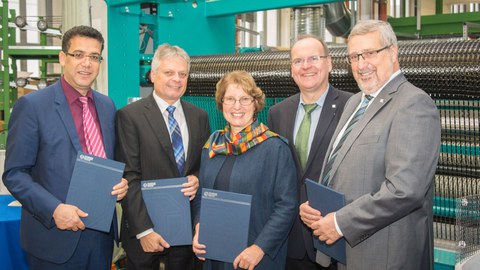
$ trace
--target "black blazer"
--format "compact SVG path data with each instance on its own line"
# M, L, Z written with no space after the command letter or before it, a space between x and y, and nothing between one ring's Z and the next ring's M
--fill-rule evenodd
M145 180L180 177L194 174L198 176L202 147L209 137L210 133L209 119L207 112L185 101L181 101L188 128L189 136L188 152L183 174L179 175L176 164L167 125L155 100L152 93L151 95L124 107L117 112L116 118L117 136L116 159L126 163L124 177L129 181L129 190L122 202L123 213L121 235L123 245L126 250L140 246L131 241L137 241L136 235L148 229L153 228L153 224L148 214L141 194L140 181Z
M305 171L301 167L294 143L294 130L296 114L300 100L300 92L271 107L268 114L268 127L273 131L288 139L290 148L296 164L298 180L298 188L300 204L307 201L304 179L307 178L318 181L327 149L343 110L345 103L352 95L352 93L338 90L330 86L326 97L315 133ZM288 257L296 259L303 259L306 251L311 261L315 261L315 251L313 247L312 234L310 229L304 225L298 215L289 236L288 251Z

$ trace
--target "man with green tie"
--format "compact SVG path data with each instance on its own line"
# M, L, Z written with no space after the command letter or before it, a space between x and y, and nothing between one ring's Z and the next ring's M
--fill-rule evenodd
M291 74L300 91L300 92L271 107L268 114L268 125L271 130L287 138L296 163L300 203L307 201L304 181L306 179L319 180L322 164L330 141L346 102L352 94L338 90L331 86L327 80L332 69L332 63L326 43L321 39L311 34L299 37L291 49ZM286 269L297 270L324 269L315 262L315 251L313 247L312 232L297 217L289 237Z

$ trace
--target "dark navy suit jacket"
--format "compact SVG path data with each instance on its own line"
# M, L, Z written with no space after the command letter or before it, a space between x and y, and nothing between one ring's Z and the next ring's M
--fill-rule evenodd
M294 142L294 132L295 120L300 99L300 93L294 95L275 105L270 108L268 116L268 126L273 131L288 139L291 151L295 161L297 170L297 183L299 194L300 204L307 200L305 186L305 178L309 178L314 181L318 181L321 172L322 166L328 146L344 108L345 103L353 94L338 90L330 86L324 102L321 114L315 132L305 170L304 171L300 165ZM313 242L311 230L305 226L298 215L297 217L288 240L288 257L296 259L303 259L306 252L311 261L315 261L315 251L313 247Z
M236 157L230 178L229 191L252 195L251 214L250 220L248 246L256 243L265 253L264 259L254 268L259 270L276 269L284 269L287 249L287 237L295 218L298 213L295 165L287 145L278 136L267 140ZM207 149L203 149L201 162L200 177L200 187L193 202L194 223L199 222L201 195L201 188L213 188L217 176L226 159L226 155L217 155L210 160ZM210 270L208 259L204 266L204 270ZM229 269L234 269L231 263Z
M15 104L10 118L6 151L5 171L3 177L5 185L12 194L22 205L21 232L21 245L30 254L38 258L56 263L63 263L69 259L73 253L82 232L64 231L57 229L52 216L55 209L59 204L65 202L77 153L82 150L68 103L62 89L60 81L53 85L33 93L21 97ZM93 90L93 98L95 103L105 148L106 156L111 159L114 157L115 131L114 127L115 105L110 98Z

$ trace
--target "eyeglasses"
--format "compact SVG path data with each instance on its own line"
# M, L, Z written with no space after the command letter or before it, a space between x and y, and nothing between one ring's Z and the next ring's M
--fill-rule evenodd
M388 45L382 48L377 50L375 50L368 51L358 54L351 54L346 56L346 57L348 64L357 63L359 60L361 56L363 60L372 59L376 57L378 53L390 47L392 45Z
M70 53L68 52L64 52L67 56L71 56L73 57L77 60L83 61L85 58L89 58L91 62L101 63L101 62L103 59L104 58L100 55L86 55L85 53L79 52Z
M250 97L242 97L238 100L234 99L236 98L230 97L226 97L222 99L223 104L228 105L233 105L238 101L239 101L240 105L245 106L249 105L253 103L254 99Z
M305 58L296 58L292 60L292 64L297 67L299 67L303 65L306 61L309 64L316 64L320 62L320 60L328 57L328 55L323 56L321 55L315 55Z

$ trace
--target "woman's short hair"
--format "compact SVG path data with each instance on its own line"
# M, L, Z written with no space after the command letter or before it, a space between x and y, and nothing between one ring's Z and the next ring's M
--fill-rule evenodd
M223 99L225 95L226 90L229 85L236 84L240 86L247 94L254 98L255 114L261 111L265 105L265 96L263 92L256 84L254 79L248 72L241 70L237 70L224 74L222 78L217 82L216 87L215 99L217 104L218 109L223 112Z

